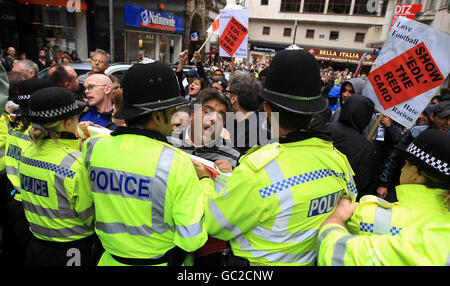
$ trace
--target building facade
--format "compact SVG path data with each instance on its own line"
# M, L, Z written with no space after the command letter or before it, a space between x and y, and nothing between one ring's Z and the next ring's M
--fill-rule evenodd
M15 47L17 56L20 53L25 53L26 57L34 60L37 59L39 49L42 47L47 40L51 42L59 58L65 52L71 53L75 49L79 54L88 55L86 32L87 34L87 27L86 23L87 13L87 6L85 1L65 1L55 0L51 1L33 0L0 0L0 40L1 48L5 49L9 46Z
M422 4L421 13L416 14L416 20L448 33L450 28L449 0L309 0L249 0L241 1L249 11L249 62L263 62L268 60L278 51L294 43L310 51L323 64L329 63L340 66L348 66L357 65L361 57L366 53L364 64L367 68L373 65L377 55L376 49L381 49L389 31L395 4Z

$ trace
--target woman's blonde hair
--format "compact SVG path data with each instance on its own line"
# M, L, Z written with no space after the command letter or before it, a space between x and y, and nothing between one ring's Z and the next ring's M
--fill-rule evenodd
M64 124L65 120L67 120L68 119L65 119L54 122L52 122L44 124L37 124L39 123L32 122L32 126L29 131L29 135L35 145L39 148L41 141L43 138L48 136L52 139L57 140L60 136L59 131Z

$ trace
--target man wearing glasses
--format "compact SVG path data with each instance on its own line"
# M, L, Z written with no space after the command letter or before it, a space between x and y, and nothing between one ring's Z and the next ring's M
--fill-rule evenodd
M79 122L85 121L89 121L95 124L105 127L112 122L111 118L113 109L112 103L113 89L113 84L110 78L103 74L93 74L87 78L84 82L84 86L87 102L87 107L83 111L79 118Z
M101 49L96 49L94 52L91 62L92 72L89 74L104 74L105 70L109 67L110 63L110 56L108 53Z

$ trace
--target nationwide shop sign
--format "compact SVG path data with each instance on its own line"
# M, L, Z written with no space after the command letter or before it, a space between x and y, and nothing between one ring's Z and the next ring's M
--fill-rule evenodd
M127 4L125 4L125 26L141 28L149 28L168 32L172 32L182 34L183 32L183 18L177 17L172 15L166 14L151 10Z
M248 9L222 9L220 12L220 25L219 32L220 36L219 41L219 56L224 57L228 57L247 58L248 54Z
M190 41L193 42L198 42L199 40L199 32L191 32L190 35Z
M421 23L400 16L390 32L386 42L376 62L368 76L369 82L364 89L363 94L369 97L374 102L377 109L405 127L410 128L414 125L417 119L450 72L450 62L447 57L450 49L450 36Z
M396 21L400 16L405 17L410 19L414 19L416 14L421 12L422 6L422 4L397 4L394 9L393 17L391 21L391 25L390 30L392 30L392 25L393 27Z

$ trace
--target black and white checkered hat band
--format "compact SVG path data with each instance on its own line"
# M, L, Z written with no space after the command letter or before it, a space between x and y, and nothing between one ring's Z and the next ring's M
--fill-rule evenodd
M424 162L430 166L437 170L441 173L445 174L446 176L450 175L450 173L449 164L438 159L427 153L423 151L418 147L412 143L411 143L405 151L414 156L423 162Z
M31 95L17 95L17 100L29 100Z
M73 104L59 108L50 110L40 111L34 111L30 110L30 114L28 115L35 117L47 118L51 118L59 116L67 113L77 109L79 107L75 101Z

